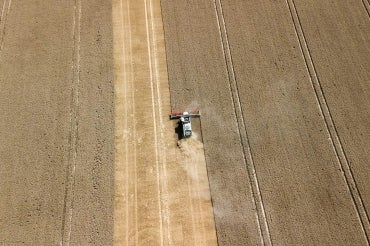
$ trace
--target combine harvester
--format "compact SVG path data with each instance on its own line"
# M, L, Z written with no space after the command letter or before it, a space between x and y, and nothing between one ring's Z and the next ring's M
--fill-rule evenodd
M191 118L198 118L200 117L200 113L199 110L195 110L197 111L183 112L172 112L170 116L170 119L179 119L179 124L181 124L182 128L182 136L183 138L187 138L191 136L192 135Z

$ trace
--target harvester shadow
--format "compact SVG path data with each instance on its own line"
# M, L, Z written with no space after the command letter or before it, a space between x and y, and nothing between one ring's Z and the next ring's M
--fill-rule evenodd
M181 123L180 122L179 120L177 123L177 127L175 128L175 132L178 136L178 140L181 140L183 137L183 127Z

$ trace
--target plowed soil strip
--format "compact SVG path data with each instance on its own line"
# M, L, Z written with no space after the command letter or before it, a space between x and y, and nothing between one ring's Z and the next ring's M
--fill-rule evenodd
M330 140L338 159L339 168L342 172L350 193L363 230L367 239L369 238L370 232L370 228L369 219L364 204L363 200L359 191L346 155L340 138L339 138L337 129L334 122L324 94L321 86L320 81L307 44L305 35L300 22L296 7L293 0L287 0L287 4L289 8L299 42L300 48L306 64L307 70L310 75L312 85L320 108L320 112L325 120L327 131L330 136Z
M163 32L159 1L145 0L140 1L114 0L113 5L114 45L115 66L116 118L115 203L115 233L114 240L116 245L177 245L181 244L192 245L211 245L216 243L215 229L205 166L202 144L194 138L184 142L181 149L176 146L175 124L169 120L167 116L170 110L169 92L166 65Z

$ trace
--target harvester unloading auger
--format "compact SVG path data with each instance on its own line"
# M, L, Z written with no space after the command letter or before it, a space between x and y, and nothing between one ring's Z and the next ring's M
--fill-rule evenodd
M181 124L182 128L182 137L187 138L191 136L192 135L191 118L198 118L200 117L200 113L199 110L195 110L197 111L183 112L172 112L170 116L170 119L179 119L179 124Z

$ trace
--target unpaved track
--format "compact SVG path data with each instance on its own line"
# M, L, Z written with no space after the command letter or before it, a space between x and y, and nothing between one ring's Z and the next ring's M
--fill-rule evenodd
M369 64L369 21L362 1L349 1L345 3L321 3L315 1L225 1L163 1L162 6L163 10L171 94L175 107L185 107L196 100L203 112L202 127L218 237L220 245L246 245L263 244L294 245L365 245L369 243L366 233L369 229L368 219L365 209L368 205L369 156L368 151L369 121ZM248 219L255 213L242 207L254 200L258 220ZM302 19L300 28L292 8L294 2ZM299 28L307 29L306 37L309 50L305 46ZM316 66L319 82L313 72L310 60ZM224 140L233 140L234 144L230 144ZM240 169L245 163L246 159L247 168ZM326 102L320 92L326 95ZM250 197L250 186L253 193Z
M111 4L98 1L64 1L57 4L53 1L18 1L2 0L0 4L0 9L5 5L5 10L1 12L0 37L0 161L0 245L50 245L67 244L83 245L90 244L105 245L113 241L113 163L114 154L113 93Z
M170 106L162 23L159 1L155 0L142 0L138 1L122 0L113 0L115 78L116 125L115 190L115 214L114 241L116 245L216 245L216 237L202 142L194 138L181 142L181 148L177 147L177 136L174 131L176 123L169 120Z

